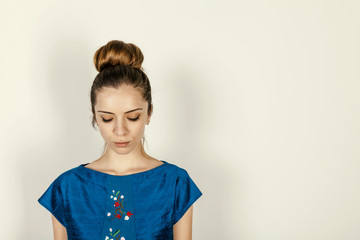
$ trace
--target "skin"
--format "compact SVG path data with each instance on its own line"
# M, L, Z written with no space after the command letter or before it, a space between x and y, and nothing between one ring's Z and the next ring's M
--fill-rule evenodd
M67 232L65 227L52 215L53 232L54 236L54 240L67 240Z
M101 135L108 146L103 156L85 166L94 170L114 175L126 175L144 171L157 167L163 163L145 153L141 143L141 139L144 134L145 126L149 124L151 116L147 114L148 103L142 97L139 91L131 86L123 85L115 89L107 87L98 92L95 107L95 118ZM181 219L173 226L174 240L192 240L192 226L193 206L191 206ZM55 240L67 240L66 228L52 215L52 220ZM116 146L115 142L127 142L131 142L125 147L120 147ZM103 119L111 121L105 123ZM130 120L139 117L136 121Z

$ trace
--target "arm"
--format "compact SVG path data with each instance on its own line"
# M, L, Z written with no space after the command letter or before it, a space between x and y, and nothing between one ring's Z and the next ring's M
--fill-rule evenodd
M54 236L54 240L67 240L67 232L65 227L52 215L51 214L52 218L53 228Z
M191 240L192 238L192 220L193 210L193 206L191 206L186 212L183 216L173 227L173 232L174 240Z

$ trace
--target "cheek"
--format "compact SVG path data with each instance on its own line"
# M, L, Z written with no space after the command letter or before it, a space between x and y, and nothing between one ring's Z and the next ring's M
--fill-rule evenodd
M102 131L104 130L100 128L99 132L100 130L100 134L105 141L107 138L107 137L104 131Z
M143 135L145 127L143 123L138 123L140 124L134 125L133 131L131 131L135 134L133 135L139 136L140 139Z
M109 134L111 130L109 130L109 126L107 126L103 124L99 124L98 126L101 136L105 139L107 139L109 136Z

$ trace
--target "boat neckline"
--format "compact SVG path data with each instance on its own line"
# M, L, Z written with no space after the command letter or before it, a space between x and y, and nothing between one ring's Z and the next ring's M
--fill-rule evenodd
M89 172L96 173L102 175L104 175L112 177L127 177L131 176L140 175L156 171L157 170L164 167L165 166L169 163L163 160L159 160L164 163L151 169L140 172L130 174L122 175L116 175L103 172L89 168L86 167L84 167L90 163L83 163L78 166L80 168L85 170Z

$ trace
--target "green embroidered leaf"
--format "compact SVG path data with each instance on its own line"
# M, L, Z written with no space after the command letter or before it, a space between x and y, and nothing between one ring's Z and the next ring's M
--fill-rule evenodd
M116 194L117 197L120 192L119 190Z
M114 238L120 231L120 229L118 229L114 234Z

